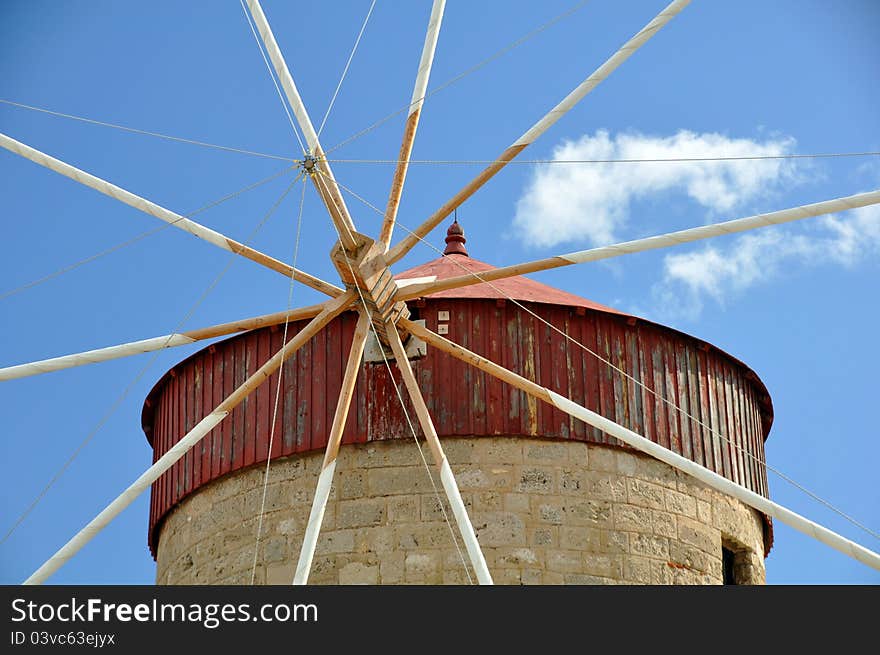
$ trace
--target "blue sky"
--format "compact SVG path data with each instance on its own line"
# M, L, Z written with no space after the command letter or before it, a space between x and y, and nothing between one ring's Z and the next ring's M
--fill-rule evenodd
M767 445L768 463L876 531L880 528L876 394L880 213L852 212L771 231L538 274L538 280L697 335L749 364L763 378L774 400L776 420ZM880 6L872 0L695 2L521 156L527 159L786 153L880 151ZM5 0L0 7L0 98L156 132L285 156L299 156L298 147L238 2L65 2ZM876 189L880 183L878 157L737 164L510 165L459 210L472 256L500 265ZM164 370L196 348L179 349L4 383L0 397L0 444L4 467L0 529L3 534L128 388L113 413L28 518L0 548L0 582L21 582L149 464L150 452L140 428L140 403ZM169 228L36 287L0 298L0 364L6 365L171 333L229 261L227 253ZM595 1L427 100L413 156L433 160L487 160L500 153L666 5L662 0ZM125 133L0 104L0 131L183 214L281 169L283 162ZM4 151L0 155L5 253L0 262L0 295L160 225L157 220ZM321 137L326 150L408 103L431 3L379 0ZM314 122L320 123L370 2L294 3L265 0L264 7ZM491 1L448 5L429 88L433 89L576 4L573 0ZM57 583L151 583L155 569L146 546L148 498L144 495L51 580ZM182 327L192 328L285 308L288 286L284 278L238 258ZM880 574L776 522L776 543L766 565L770 583L880 583ZM399 217L413 228L479 171L479 165L412 165ZM244 241L290 180L284 177L205 212L197 220ZM335 238L311 187L307 192L299 267L332 281L337 278L325 255ZM880 543L771 474L772 499L877 551ZM403 114L334 152L336 159L396 159ZM392 165L337 162L337 178L378 206L385 206ZM290 196L254 239L253 246L290 261L299 193ZM348 197L358 228L375 234L379 216ZM435 252L420 244L395 270L435 258ZM297 284L293 305L317 303L321 296ZM430 238L442 246L442 229Z

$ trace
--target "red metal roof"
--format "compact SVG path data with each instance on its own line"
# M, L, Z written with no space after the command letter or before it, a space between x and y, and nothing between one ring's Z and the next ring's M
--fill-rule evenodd
M514 277L438 292L425 297L432 298L499 299L511 298L515 300L586 308L624 316L629 314L538 282L523 276ZM405 279L436 276L438 280L474 273L479 273L495 269L495 266L472 258L467 255L452 253L395 275L396 279Z

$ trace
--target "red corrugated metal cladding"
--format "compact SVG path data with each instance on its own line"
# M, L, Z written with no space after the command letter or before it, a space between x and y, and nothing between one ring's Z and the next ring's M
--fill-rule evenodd
M445 324L450 339L611 419L756 492L767 495L764 442L773 419L768 393L756 375L741 362L697 339L522 278L493 283L496 288L481 284L410 302L414 317L425 319L430 330ZM427 355L413 364L440 437L522 436L526 435L600 443L617 443L604 434L451 357L429 347ZM154 462L282 346L282 330L276 327L252 331L214 344L178 364L159 381L146 400L142 425L154 450ZM284 364L281 400L271 458L324 448L356 322L355 313L342 314ZM149 543L154 555L163 516L194 489L227 473L266 461L277 372L152 486ZM412 437L385 364L363 365L342 443L352 443ZM456 254L404 273L397 277L462 275L461 263L471 268L489 266ZM559 330L554 330L503 296L524 300L523 305ZM288 339L306 324L307 320L289 326ZM448 312L449 320L439 321L440 312ZM683 408L679 412L661 397ZM633 382L642 382L653 394Z

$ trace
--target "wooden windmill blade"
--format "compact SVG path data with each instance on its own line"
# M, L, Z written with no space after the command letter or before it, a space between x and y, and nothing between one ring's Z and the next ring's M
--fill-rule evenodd
M335 178L329 164L325 159L317 134L294 81L258 0L247 0L248 7L263 40L270 58L300 127L305 137L309 151L305 160L307 172L312 173L313 168L323 172L323 176L310 174L310 178L313 182L346 248L353 248L357 245L351 234L356 231L353 220L335 182Z
M389 247L408 169L420 117L425 98L445 7L445 0L434 0L432 8L411 102L405 125L403 139L398 157L398 162L393 175L390 193L378 239L387 249Z
M259 1L246 2L309 149L297 166L309 176L339 238L329 255L343 286L331 284L197 222L0 134L0 146L331 297L321 304L0 369L0 381L236 334L180 363L157 383L143 411L156 462L25 581L42 584L148 488L152 488L149 547L157 554L161 529L180 549L189 547L175 523L199 495L249 484L246 474L265 462L259 519L261 527L272 462L282 457L298 472L276 485L289 493L271 511L290 513L284 529L294 524L284 562L295 584L307 583L320 548L323 527L335 537L346 531L324 517L385 495L370 484L407 484L406 472L387 462L367 462L369 446L395 454L395 439L424 438L433 457L445 503L423 458L435 495L412 489L422 521L430 500L439 506L466 575L470 575L458 537L480 584L508 581L506 564L548 566L553 544L578 553L579 567L608 544L611 516L640 515L647 525L626 528L638 544L693 545L661 523L668 514L699 536L717 539L702 552L719 560L723 529L698 512L699 504L718 500L693 491L695 480L728 497L749 527L730 538L759 539L766 550L772 540L770 517L777 518L868 566L880 570L878 554L768 499L763 442L773 417L765 386L745 364L695 338L520 277L527 273L641 252L880 203L880 190L499 268L469 258L457 220L447 235L447 249L439 259L398 275L390 268L437 225L555 123L686 6L687 0L675 0L437 212L389 249L445 7L443 0L434 0L388 201L375 239L358 232L338 182ZM533 494L527 487L542 484L540 467L522 455L512 466L523 477L513 486L507 462L484 462L498 469L487 483L484 471L469 469L446 453L500 437L512 442L557 444L566 453L558 478ZM517 505L517 517L576 529L537 545L505 523L491 503ZM331 492L338 458L348 446L365 459L353 470L366 478L335 498ZM393 521L385 509L355 529L358 538ZM283 426L282 444L261 441L260 434ZM654 558L662 566L689 568L665 553ZM223 514L218 503L209 505L202 527ZM262 565L258 526L251 575ZM270 413L265 381L275 382L275 411ZM397 551L422 553L395 533ZM235 527L218 524L216 536L244 528L239 515ZM361 541L347 553L356 559L368 548ZM455 554L444 541L442 570ZM295 377L281 384L284 363ZM715 581L709 571L688 580ZM310 511L302 500L302 488L309 488ZM284 324L284 338L266 328ZM602 523L593 534L582 526ZM648 455L618 448L622 443Z
M317 316L325 306L321 304L249 318L245 319L127 343L48 359L0 368L0 381L8 380L51 372L155 351L190 344L195 342L269 326L274 326Z
M259 252L250 247L134 194L113 184L39 151L4 134L0 134L0 146L25 158L151 215L171 225L187 232L222 249L230 251L282 274L304 283L321 292L331 296L339 296L342 290L315 277L293 268L274 258Z

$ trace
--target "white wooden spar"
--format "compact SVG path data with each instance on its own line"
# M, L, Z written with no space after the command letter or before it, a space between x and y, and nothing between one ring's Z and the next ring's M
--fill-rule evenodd
M690 460L600 415L481 356L407 319L400 319L398 324L401 328L437 348L525 392L653 457L697 479L716 490L734 497L753 508L784 523L797 530L875 569L880 571L880 555Z
M268 326L311 318L319 314L323 308L323 303L293 310L273 313L179 333L175 333L103 348L13 366L0 368L0 381L26 377L96 363L188 344L202 340Z
M417 228L389 250L386 259L390 265L400 260L418 241L432 230L529 145L544 133L609 75L689 4L691 0L675 0L668 6L568 95L509 147L493 162Z
M385 325L389 343L408 391L440 476L441 483L445 492L464 543L472 566L481 585L492 585L493 581L452 471L441 445L434 425L412 369L397 329L390 321Z
M397 296L397 300L407 300L442 291L570 265L606 259L623 255L657 249L794 221L802 219L871 205L880 204L880 190L873 191L796 207L683 230L607 246L584 250L481 272L477 274L465 274L431 282L411 284L402 289ZM467 269L467 263L462 263L462 268Z
M307 524L293 581L293 585L305 585L308 581L315 550L332 484L338 454L356 383L370 326L369 316L365 312L361 312L355 331L339 395L332 425Z
M350 291L339 297L326 302L323 310L261 367L209 414L205 417L176 444L140 476L114 500L29 577L23 584L41 584L47 579L93 538L190 449L203 438L255 389L270 376L291 356L334 318L347 308L356 295Z
M350 214L336 183L335 178L321 148L317 134L276 40L258 0L247 0L247 4L261 38L298 123L304 134L310 155L317 161L310 162L325 174L325 178L320 175L309 174L340 235L341 240L346 249L356 249L357 243L352 235L356 230Z
M383 245L387 252L390 243L408 169L421 111L425 97L445 7L445 0L434 0L408 115L405 125L404 134L392 183L391 189L378 241Z
M245 245L224 235L93 175L35 149L0 132L0 146L29 160L155 217L173 226L225 250L235 253L300 282L332 297L340 296L343 290Z

